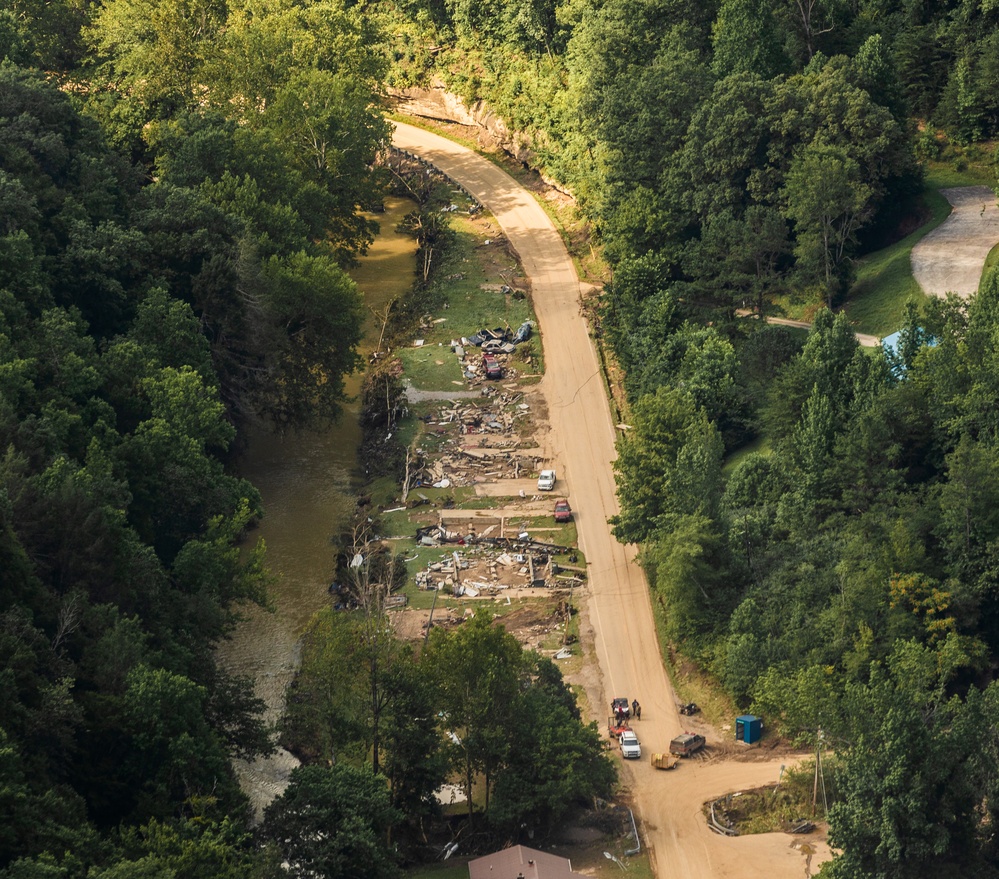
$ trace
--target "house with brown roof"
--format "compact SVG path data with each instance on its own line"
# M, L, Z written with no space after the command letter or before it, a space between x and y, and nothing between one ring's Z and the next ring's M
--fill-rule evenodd
M495 853L470 861L468 865L470 879L584 879L583 875L572 871L571 862L567 859L523 846L517 845Z

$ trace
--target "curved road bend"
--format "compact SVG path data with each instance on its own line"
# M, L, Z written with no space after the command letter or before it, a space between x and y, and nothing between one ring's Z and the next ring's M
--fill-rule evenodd
M633 546L623 546L612 537L606 520L619 511L611 463L615 457L615 430L594 346L581 310L579 280L559 233L537 201L508 174L467 148L413 126L397 123L392 144L424 158L463 186L494 215L531 281L533 303L543 338L546 372L541 384L550 411L551 451L572 498L580 547L588 560L588 609L604 683L604 702L616 694L638 699L644 711L637 727L645 753L667 750L670 739L682 730L675 697L660 658L648 588ZM799 879L806 867L805 856L784 833L725 839L710 832L700 812L702 802L729 792L776 781L780 763L709 760L686 761L673 772L657 772L647 760L625 764L622 778L631 787L646 845L650 845L657 876L679 879ZM829 856L826 845L810 862L813 871Z
M999 240L999 209L994 191L987 186L970 186L939 190L952 205L952 212L943 223L924 237L913 247L910 258L913 276L926 294L944 298L950 291L965 299L976 294L987 256Z

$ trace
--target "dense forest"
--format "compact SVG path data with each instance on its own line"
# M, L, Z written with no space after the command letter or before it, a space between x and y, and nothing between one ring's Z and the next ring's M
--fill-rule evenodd
M897 356L861 350L845 314L858 256L902 236L922 217L923 167L960 149L985 157L999 131L999 5L989 0L605 0L414 0L377 4L298 0L10 0L0 12L0 877L133 877L285 875L390 876L398 870L398 839L418 838L441 778L485 776L488 827L500 835L525 820L549 827L570 803L608 790L614 778L556 669L484 624L433 637L419 656L386 637L377 613L316 617L285 736L312 757L254 837L229 761L273 748L250 682L225 675L213 655L247 602L267 604L264 547L241 553L236 544L261 512L258 493L233 468L243 428L256 418L289 430L327 422L339 414L361 331L362 303L345 271L375 231L361 213L385 191L373 159L387 136L382 89L441 80L468 100L486 100L526 141L536 164L575 193L614 272L600 311L604 336L625 373L631 431L621 445L619 538L639 543L669 638L742 704L803 744L822 736L842 755L830 839L842 851L829 876L991 876L997 873L999 654L999 361L999 273L989 272L976 299L910 307ZM823 305L806 340L758 319L786 298ZM496 672L487 680L439 673L471 650ZM545 726L548 749L531 748L514 716ZM453 748L442 743L438 716L468 732Z
M594 726L585 724L557 669L484 620L450 636L438 631L418 656L388 635L381 609L359 618L321 613L308 633L306 660L283 736L309 760L255 830L230 760L270 753L276 744L250 680L227 675L214 654L248 604L268 605L265 549L248 530L263 513L259 494L236 470L246 426L263 421L282 431L319 427L337 418L345 400L344 377L357 368L364 305L346 270L372 239L377 226L362 213L385 196L387 180L376 160L389 134L378 91L388 65L379 33L366 12L334 3L68 3L8 3L0 13L0 652L0 877L203 877L287 875L391 877L427 843L422 822L440 815L434 793L447 778L486 779L485 830L496 835L553 825L578 802L609 795L616 775ZM466 650L481 658L461 680L443 672ZM378 555L362 571L374 578ZM463 732L448 741L441 726Z
M355 367L363 306L345 267L373 233L356 209L378 190L370 164L387 131L373 97L383 69L360 17L338 9L288 7L260 20L234 9L224 50L219 5L17 3L0 11L0 210L0 867L3 876L247 876L260 860L229 760L273 749L250 681L229 676L216 664L214 648L234 627L242 604L267 602L263 546L241 552L236 543L261 512L258 492L232 469L241 428L256 417L289 429L334 418L343 402L343 376ZM301 100L309 88L324 100Z

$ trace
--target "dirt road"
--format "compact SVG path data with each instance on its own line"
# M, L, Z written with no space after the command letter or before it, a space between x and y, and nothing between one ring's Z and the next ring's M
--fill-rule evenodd
M809 329L813 325L809 322L776 317L767 317L767 323L803 329ZM881 341L879 337L867 334L854 333L860 345L864 347L876 347L880 345Z
M660 659L647 583L635 560L636 548L619 544L612 536L606 520L619 511L611 465L615 455L615 430L595 351L580 306L579 280L562 240L541 205L509 175L467 148L412 126L397 124L393 144L428 160L466 188L492 212L529 276L544 349L546 372L542 385L550 415L550 459L556 463L575 512L580 547L587 558L589 574L588 615L594 629L597 657L603 676L603 705L616 695L640 701L643 719L636 725L644 752L665 751L671 738L683 730L674 695ZM651 847L657 876L679 879L714 879L758 877L798 879L806 872L806 855L791 846L793 838L782 834L756 835L730 840L710 833L699 811L705 799L778 779L778 762L686 761L675 771L657 773L645 759L626 764L622 776L633 795L645 843ZM819 855L809 857L812 872L829 854L824 844Z
M919 241L911 252L912 274L926 294L943 297L950 291L965 299L976 293L988 253L999 241L999 208L996 203L996 194L987 186L973 186L940 190L954 208L947 220Z

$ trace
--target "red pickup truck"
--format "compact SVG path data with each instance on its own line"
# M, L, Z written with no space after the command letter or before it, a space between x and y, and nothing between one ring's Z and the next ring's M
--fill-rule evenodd
M494 355L489 353L485 353L481 356L486 379L502 379L502 368Z

